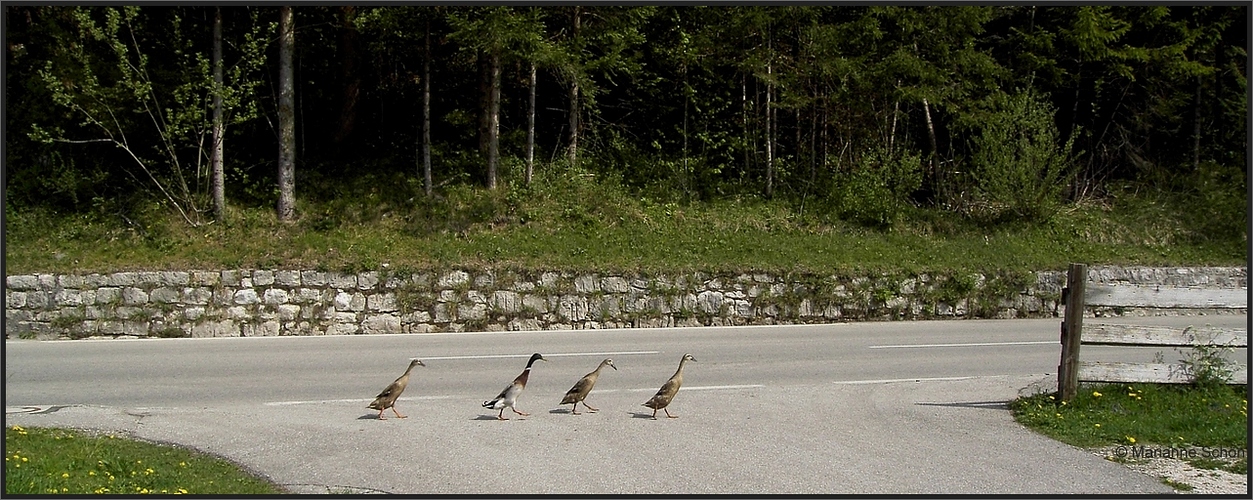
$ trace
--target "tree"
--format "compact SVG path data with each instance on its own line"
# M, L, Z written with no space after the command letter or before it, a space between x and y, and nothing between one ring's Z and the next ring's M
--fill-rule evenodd
M213 109L211 143L212 194L215 218L220 223L225 222L226 212L225 189L223 158L224 125L223 118L222 94L220 90L223 84L222 37L222 26L221 7L215 8L213 31L213 76L214 90L212 94L212 103Z
M283 6L280 13L279 32L280 47L279 96L278 116L279 120L279 141L278 180L279 196L277 208L278 219L285 221L295 220L294 179L295 147L295 126L293 53L295 49L293 14L291 6Z

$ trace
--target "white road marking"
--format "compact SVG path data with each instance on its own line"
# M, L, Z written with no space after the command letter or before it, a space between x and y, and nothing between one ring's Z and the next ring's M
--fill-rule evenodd
M418 357L424 361L431 360L483 359L516 358L529 358L532 354L500 354L498 355L472 355L450 356L426 357ZM595 352L544 354L544 358L553 357L595 356L624 355L658 354L661 351L620 351L618 352Z
M978 378L974 376L961 376L959 377L944 377L922 378L888 379L866 380L842 381L832 382L837 385L859 385L904 382L941 381L951 381L964 380Z
M868 349L914 348L962 347L1000 346L1015 345L1034 345L1055 344L1060 345L1058 341L1014 341L1012 342L997 342L975 343L932 344L914 344L892 345L883 345L869 346Z

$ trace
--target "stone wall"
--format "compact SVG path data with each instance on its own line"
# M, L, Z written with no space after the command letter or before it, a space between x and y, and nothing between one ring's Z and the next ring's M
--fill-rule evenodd
M590 274L466 269L405 273L385 270L351 273L298 270L251 270L140 272L78 275L7 275L5 294L5 338L209 337L453 332L458 331L573 329L811 323L895 319L1055 317L1063 312L1059 303L1065 271L995 274L842 276L799 273L776 275L762 273ZM1094 266L1089 269L1090 281L1218 288L1247 288L1246 268L1127 268ZM1159 314L1163 311L1092 310L1087 315Z

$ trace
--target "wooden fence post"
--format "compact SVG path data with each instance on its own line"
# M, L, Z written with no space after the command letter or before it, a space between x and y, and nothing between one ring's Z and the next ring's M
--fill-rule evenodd
M1078 370L1084 308L1085 284L1087 278L1086 265L1079 263L1071 263L1068 270L1065 301L1066 305L1065 315L1061 333L1062 353L1058 376L1058 388L1061 401L1070 400L1077 393L1078 385Z

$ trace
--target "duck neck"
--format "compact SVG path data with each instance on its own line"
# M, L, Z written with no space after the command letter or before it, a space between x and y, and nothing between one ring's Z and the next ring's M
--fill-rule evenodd
M676 376L680 375L683 369L684 365L687 360L686 358L681 359L681 360L677 370L676 371L675 376Z

